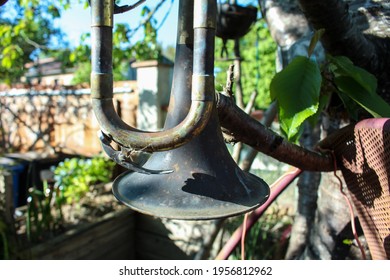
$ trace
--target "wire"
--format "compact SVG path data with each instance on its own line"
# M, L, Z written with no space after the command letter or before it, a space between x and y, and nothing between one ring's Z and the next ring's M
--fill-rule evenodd
M333 172L335 177L336 177L339 182L339 188L340 192L344 198L348 206L350 214L352 232L360 250L362 255L362 257L365 261L367 259L366 256L365 251L359 239L356 228L355 221L355 217L352 205L346 193L344 192L343 187L343 183L341 179L337 174L337 163L334 151L330 150L326 150L328 151L332 154L334 166L334 170Z
M169 7L166 13L161 21L159 25L156 29L157 31L162 27L169 15L172 10L172 5L173 7L174 0L171 0L170 6Z

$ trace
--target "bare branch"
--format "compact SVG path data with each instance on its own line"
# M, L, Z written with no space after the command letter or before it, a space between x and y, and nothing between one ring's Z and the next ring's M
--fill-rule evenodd
M242 142L238 142L234 147L232 155L233 159L238 163L242 162L241 157L241 152L244 147L243 143ZM256 97L257 97L257 90L254 90L251 95L250 99L247 104L244 111L245 111L246 114L250 114L254 106ZM256 153L257 155L257 150Z
M26 42L28 44L36 48L37 49L43 49L47 50L50 48L46 47L48 46L42 45L32 40L22 31L23 32L20 32L21 37L23 37L23 38Z
M251 95L249 100L246 106L244 111L245 111L246 114L250 114L250 113L252 110L255 104L256 98L258 94L258 91L256 90L254 90Z
M235 55L234 64L236 88L235 96L236 102L239 108L244 109L243 94L244 96L241 80L241 75L242 77L241 70L241 59L240 54L239 39L236 39L235 42L234 47L234 51Z
M258 153L258 151L252 147L248 146L247 152L245 156L242 160L239 165L242 170L249 171ZM270 104L270 105L264 113L264 114L260 122L266 127L270 127L277 114L277 104L274 100L274 102Z
M119 6L115 4L114 11L115 15L116 14L124 13L133 9L145 2L147 0L139 0L139 1L132 5L129 5Z
M158 30L162 27L169 15L172 10L172 7L174 3L174 0L171 0L171 2L170 6L167 11L160 23L158 27L155 29Z
M134 29L132 31L129 35L129 39L130 38L144 25L151 20L151 19L154 15L164 3L167 0L160 0L160 2L155 6L153 10L150 11L145 19Z

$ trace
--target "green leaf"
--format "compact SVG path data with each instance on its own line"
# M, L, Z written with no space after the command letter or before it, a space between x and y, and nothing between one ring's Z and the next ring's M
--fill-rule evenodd
M357 110L356 103L362 107L375 117L390 117L390 105L383 100L376 92L377 88L377 82L376 77L364 69L354 65L351 60L346 57L340 56L336 57L328 56L329 61L331 62L330 69L335 76L334 80L340 94L339 95L351 116L355 118L357 117Z
M144 9L141 10L141 16L143 16L147 15L150 11L149 7L146 6L142 8Z
M71 62L75 62L76 60L76 55L73 51L71 54L70 52L69 59Z
M48 12L55 18L59 18L61 15L59 9L54 5L50 5L48 8Z
M317 64L306 57L298 56L285 68L280 72L276 74L272 81L270 86L271 98L279 103L279 117L282 130L290 141L295 141L299 135L300 127L305 120L317 112L319 105L319 98L322 79L319 67Z
M350 118L356 121L359 119L359 113L363 110L365 110L360 105L346 94L339 90L338 93L338 95L343 103L345 108L347 111Z
M379 95L371 93L357 81L352 77L344 76L335 77L335 83L338 89L356 102L361 106L367 110L370 114L377 118L382 117L390 117L390 105L383 100Z
M7 69L10 69L12 66L12 61L10 57L11 56L7 56L3 57L3 58L1 62L1 66L2 66Z
M336 77L341 76L347 76L352 78L364 88L370 94L375 94L377 87L377 81L374 75L373 75L364 69L354 65L350 59L346 57L342 56L338 56L334 57L329 55L328 58L333 65L330 69L332 70Z
M22 21L19 24L15 25L15 27L13 29L15 35L17 36L23 31L24 31L25 28L26 30L26 23Z
M318 122L321 112L325 109L328 104L330 100L330 95L326 94L321 94L319 98L319 104L317 112L313 115L308 118L309 124L313 127L315 127Z
M353 240L348 239L344 239L342 243L346 245L350 245L349 246L353 244Z
M6 224L1 220L0 221L0 232L5 232L6 228Z
M311 40L308 49L308 57L311 57L312 53L313 53L315 48L325 31L325 29L320 29L316 31Z
M27 7L28 7L30 1L28 0L20 0L20 4L21 6L26 8Z

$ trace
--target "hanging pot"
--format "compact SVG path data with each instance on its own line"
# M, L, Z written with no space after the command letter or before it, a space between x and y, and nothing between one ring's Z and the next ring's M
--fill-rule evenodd
M218 5L218 15L216 32L216 36L224 40L233 39L237 39L242 37L248 33L252 25L257 19L257 8L253 6L246 6L246 7L235 4L224 3Z

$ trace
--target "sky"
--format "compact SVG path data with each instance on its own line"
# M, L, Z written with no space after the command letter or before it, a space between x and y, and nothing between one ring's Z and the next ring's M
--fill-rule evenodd
M61 18L56 22L66 35L71 46L73 47L77 46L80 41L80 37L82 34L90 31L90 25L91 21L90 8L85 9L83 4L78 3L78 0L72 0L70 9L63 12ZM157 33L157 40L165 47L170 45L174 46L176 39L176 31L178 7L178 0L166 0L156 14L158 26L168 11L170 13ZM136 28L141 21L141 11L144 6L148 6L151 10L159 2L156 0L148 0L143 4L132 10L126 13L120 14L114 16L114 23L126 23L130 25L130 28ZM134 37L134 41L138 40L142 38L143 30L141 27ZM135 3L135 0L122 0L120 4L124 5L126 4L130 5Z

